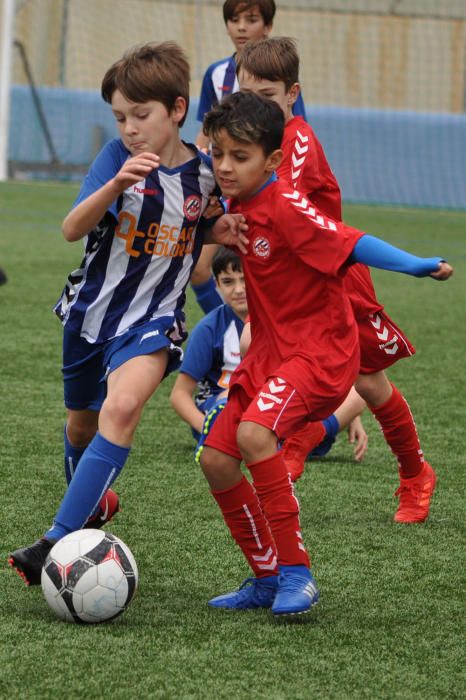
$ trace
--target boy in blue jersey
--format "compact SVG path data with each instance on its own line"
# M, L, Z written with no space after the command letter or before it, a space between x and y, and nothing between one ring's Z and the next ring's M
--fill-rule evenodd
M9 562L29 585L39 585L44 560L55 542L94 519L100 502L125 464L142 411L164 377L180 364L182 342L186 337L183 308L186 287L204 241L235 244L241 227L239 219L227 214L210 223L202 217L216 188L209 159L192 146L181 141L179 131L187 112L189 97L189 66L183 51L173 41L133 48L109 68L102 82L102 98L111 105L121 137L106 146L93 164L72 209L62 224L66 241L86 240L84 257L79 268L71 273L55 311L64 325L63 356L64 391L67 420L65 431L65 466L68 488L51 528L35 544L12 552ZM111 518L116 508L111 509L90 526L99 527Z
M215 62L206 71L203 79L197 115L198 121L202 122L205 114L226 96L240 90L236 74L237 61L247 41L256 41L267 37L272 29L276 8L274 0L226 0L223 4L223 17L228 35L235 47L233 55ZM205 247L193 272L192 279L192 287L200 307L207 313L223 302L217 292L215 281L211 274L211 264L215 248ZM304 103L300 92L293 106L293 114L306 118ZM197 146L202 149L208 149L208 138L203 134L202 127L196 139Z
M239 341L247 315L247 303L244 277L239 256L234 251L221 246L215 254L212 265L212 270L219 290L225 303L208 313L194 328L187 346L182 364L171 394L171 403L178 415L190 425L194 436L198 440L201 434L206 416L220 401L226 400L230 377L240 362Z

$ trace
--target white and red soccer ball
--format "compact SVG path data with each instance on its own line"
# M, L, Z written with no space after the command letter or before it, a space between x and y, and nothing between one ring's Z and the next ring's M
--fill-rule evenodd
M46 601L55 613L65 621L81 623L97 623L109 621L120 615L128 606L133 598L138 584L138 571L135 559L127 545L115 535L96 529L85 529L71 533L56 543L50 551L42 571L41 584Z

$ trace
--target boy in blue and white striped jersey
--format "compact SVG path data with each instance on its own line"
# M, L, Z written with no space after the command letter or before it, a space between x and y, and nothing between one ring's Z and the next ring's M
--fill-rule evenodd
M11 553L9 562L31 586L39 584L43 562L52 545L67 534L84 526L101 527L118 509L118 497L108 490L125 464L144 407L164 377L179 365L182 354L180 346L187 335L184 320L185 289L204 242L241 244L240 219L227 215L210 222L204 216L216 186L209 158L181 140L179 132L187 112L189 100L189 66L183 51L173 41L133 48L109 68L102 82L102 98L111 105L121 137L107 144L92 165L74 205L62 224L66 241L85 240L85 252L80 267L71 274L55 310L64 325L63 358L64 391L67 420L65 431L65 471L69 486L51 528L34 544Z

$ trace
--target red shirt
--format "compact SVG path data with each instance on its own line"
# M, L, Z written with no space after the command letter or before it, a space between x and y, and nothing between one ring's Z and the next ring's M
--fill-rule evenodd
M302 117L296 116L286 123L281 147L283 152L283 159L277 171L277 175L288 182L292 187L305 194L317 208L329 217L336 221L342 221L341 195L339 185L328 163L322 147L311 127Z
M343 224L325 218L314 209L308 200L283 181L277 179L248 201L231 200L229 210L233 213L243 213L248 223L249 251L241 256L247 291L252 334L251 345L243 361L232 377L231 385L242 384L250 395L254 395L268 377L275 374L292 383L304 400L317 392L324 396L348 390L358 371L359 363L358 333L350 303L344 289L344 277L347 261L362 233Z
M327 161L322 147L311 127L298 115L287 122L282 142L283 160L277 172L279 176L300 192L305 193L311 202L326 215L337 221L341 221L341 193L336 179ZM370 273L369 268L361 263L349 267L345 282L346 289L351 301L356 318L363 318L382 309L383 305L377 300Z

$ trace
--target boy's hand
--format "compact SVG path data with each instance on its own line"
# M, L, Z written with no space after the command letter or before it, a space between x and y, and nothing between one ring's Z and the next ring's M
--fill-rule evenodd
M120 170L114 178L114 184L120 193L132 185L136 184L147 177L152 170L159 167L160 163L160 157L149 152L144 152L126 160Z
M249 241L245 234L248 229L245 217L241 214L223 214L215 223L211 230L211 241L223 245L237 246L241 253L246 254Z
M368 437L359 415L348 424L348 441L354 445L354 457L355 461L360 462L362 461L366 453L368 446Z
M435 279L440 281L444 281L448 279L452 276L454 270L447 262L443 261L439 263L439 267L437 271L430 274L431 277Z
M218 197L212 195L209 199L208 205L206 209L203 214L204 218L209 219L215 217L219 217L223 215L225 211Z

